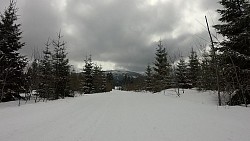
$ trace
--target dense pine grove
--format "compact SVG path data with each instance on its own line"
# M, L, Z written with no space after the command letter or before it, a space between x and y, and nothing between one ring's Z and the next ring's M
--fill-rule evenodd
M0 102L3 102L23 98L28 100L32 93L36 97L34 101L41 101L54 100L67 97L74 97L75 93L86 94L100 93L110 91L117 85L121 90L146 91L156 93L169 88L176 88L178 96L180 88L195 88L202 91L211 90L218 91L218 99L222 99L219 104L238 105L244 104L246 107L250 102L250 7L249 1L243 0L222 0L218 2L224 7L216 11L220 14L220 24L212 25L216 31L224 37L222 41L217 39L207 46L212 48L208 51L203 52L200 54L192 49L187 59L182 56L174 62L170 62L170 55L167 51L167 46L160 40L156 48L154 61L146 66L145 75L134 77L127 73L123 74L121 79L116 81L112 73L103 71L101 66L92 62L91 54L85 58L82 72L76 72L74 67L70 66L67 56L67 44L63 39L63 35L59 32L56 39L49 39L45 44L41 57L35 57L28 63L27 58L23 56L18 52L21 48L25 47L25 43L21 42L22 34L21 25L16 23L18 18L17 13L16 2L11 0L9 6L0 16L0 90ZM27 97L21 97L19 93L26 93ZM221 95L219 94L223 94L223 100Z

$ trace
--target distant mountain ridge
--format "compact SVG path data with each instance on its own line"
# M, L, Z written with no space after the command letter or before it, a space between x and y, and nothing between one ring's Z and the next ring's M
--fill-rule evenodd
M143 75L137 72L132 71L120 70L108 70L103 72L110 72L110 73L119 75L122 74L128 74L130 76L139 76Z
M106 70L108 71L104 71L104 73L112 73L114 82L115 87L116 86L121 86L124 80L126 74L128 77L137 78L143 76L142 74L136 72L123 70Z

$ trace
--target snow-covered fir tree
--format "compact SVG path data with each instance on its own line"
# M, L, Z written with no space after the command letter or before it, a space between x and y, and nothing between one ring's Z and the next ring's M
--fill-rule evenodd
M105 78L104 80L105 77L102 71L102 67L97 65L95 65L93 69L93 88L95 93L97 93L104 92L105 90L105 84L103 83L106 83Z
M85 57L87 58L83 61L85 61L85 65L83 69L84 80L84 84L83 88L84 94L90 94L94 93L93 77L93 63L90 55L89 57Z
M224 53L228 53L233 60L234 64L241 68L242 69L249 69L250 67L250 43L249 39L250 33L250 27L249 23L250 19L250 2L246 0L221 0L220 3L223 7L223 9L221 9L217 10L221 16L222 17L218 20L223 23L221 24L214 25L214 27L218 32L219 33L225 37L226 37L221 44L221 47L218 49ZM228 63L232 63L232 61L228 60Z
M153 91L156 92L158 92L165 89L170 87L171 84L170 79L170 65L168 61L168 56L166 50L167 49L163 46L162 41L159 41L158 47L155 54L156 55L153 69L154 71L153 87Z
M112 73L110 72L109 71L106 75L106 92L112 91L112 90L114 87L114 78Z
M39 88L40 78L39 79L40 75L39 77L40 73L40 60L38 59L34 59L30 66L29 68L28 66L27 74L29 77L29 91L37 90Z
M188 79L190 80L187 80L191 83L192 87L197 87L197 84L199 79L198 79L199 77L200 65L197 55L196 51L193 50L193 47L190 53L188 65Z
M45 50L43 52L43 58L40 62L40 81L39 88L37 92L39 93L40 97L48 99L53 99L53 88L54 84L53 79L54 78L52 74L53 74L52 63L52 54L50 50L50 46L51 44L49 39L45 45Z
M52 45L54 46L54 53L52 56L52 66L53 70L54 88L54 94L53 99L64 98L64 97L69 95L69 81L70 69L69 60L67 59L67 55L65 47L66 43L63 41L62 40L62 36L60 32L59 32L57 37L58 38L52 41Z
M81 73L77 73L75 69L73 67L72 70L70 72L70 83L69 81L70 85L69 83L70 87L70 92L72 96L75 96L75 92L82 93L81 82L82 80L81 75L82 77Z
M151 92L152 90L152 77L153 73L152 75L152 69L150 65L148 64L145 72L146 76L145 81L145 90Z
M176 79L178 87L179 88L187 88L188 86L189 81L188 80L188 72L187 65L184 59L183 58L182 56L181 58L177 64L176 69L176 73L175 71L176 75Z
M1 88L0 97L0 102L5 101L12 100L13 96L19 96L18 94L22 89L23 91L24 81L23 74L24 68L26 65L26 59L25 57L20 55L19 51L25 44L19 39L23 38L21 37L22 33L20 29L21 25L16 23L18 17L17 13L16 2L12 0L10 0L10 4L9 5L6 9L3 14L0 15L0 69L0 90Z
M221 35L225 37L223 41L220 43L220 47L218 49L220 52L221 64L223 64L222 69L231 75L223 76L222 80L225 79L232 82L228 82L235 91L237 91L237 97L239 97L235 99L235 104L240 104L244 103L247 107L247 103L250 103L250 89L249 91L250 83L250 38L249 40L250 34L250 2L247 0L220 0L220 4L224 7L221 9L217 10L221 17L219 20L221 24L214 25L214 27ZM229 78L224 78L227 77Z
M206 52L204 51L201 58L200 71L200 76L198 82L199 82L198 84L198 88L202 90L215 90L216 88L216 82L215 84L216 80L216 79L214 67L212 67L212 58L209 52Z
M102 80L101 91L103 92L107 92L107 82L106 75L103 70L102 72L101 70L101 75L102 79L101 82Z

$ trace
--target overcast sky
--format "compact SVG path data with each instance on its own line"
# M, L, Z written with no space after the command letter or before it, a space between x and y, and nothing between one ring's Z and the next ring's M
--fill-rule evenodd
M217 21L218 15L215 11L219 8L218 0L17 0L18 13L20 16L18 21L22 24L21 29L23 32L23 40L27 45L22 49L22 53L30 57L33 55L34 49L39 50L43 50L48 37L55 38L56 34L61 30L67 45L68 57L73 65L77 68L82 68L86 55L92 54L92 59L102 66L104 70L117 69L124 69L134 71L143 72L148 64L154 61L155 50L157 46L157 42L161 39L169 52L176 59L180 54L184 56L188 55L192 47L196 50L202 49L199 45L207 45L209 40L205 27L205 23L204 16L207 15L211 25ZM9 0L1 0L0 5L1 14L9 4Z

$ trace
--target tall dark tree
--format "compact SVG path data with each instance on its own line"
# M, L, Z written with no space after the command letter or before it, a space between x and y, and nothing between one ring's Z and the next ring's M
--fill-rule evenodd
M82 93L81 85L82 81L81 83L82 78L81 77L81 73L77 73L74 68L73 68L70 73L70 83L69 81L70 85L70 89L71 95L73 95L74 97L75 92Z
M241 97L237 100L245 104L250 103L250 98L248 99L250 96L250 92L248 88L250 85L250 38L249 40L250 34L250 4L248 0L222 0L219 2L224 8L217 10L221 17L219 20L221 24L214 25L214 27L221 35L226 38L220 43L220 47L218 49L224 57L222 58L225 66L224 70L234 68L230 76L234 78L233 80L235 89Z
M70 70L69 61L67 58L66 48L65 47L66 43L63 41L62 40L62 36L60 32L59 31L57 38L57 39L52 41L52 45L54 46L54 53L52 56L52 63L54 82L54 95L53 99L64 98L65 96L69 96L69 80Z
M17 51L19 50L25 45L24 43L20 41L22 32L20 31L21 24L17 24L16 22L18 18L17 13L16 2L12 0L11 0L9 5L6 9L3 14L0 15L0 69L0 90L1 88L0 97L0 102L4 100L11 100L13 96L18 96L18 93L22 90L24 85L22 80L23 80L22 76L24 76L23 74L24 68L26 65L26 59L25 57L20 55L21 54Z
M216 80L215 69L212 64L212 58L210 54L211 53L206 52L205 51L202 55L200 67L199 81L198 88L201 90L216 90L216 82L215 84Z
M146 72L145 71L146 76L145 81L145 90L151 92L152 90L152 77L153 73L152 75L152 69L150 65L147 65Z
M102 72L101 70L101 79L102 77L101 82L102 80L101 91L103 92L107 92L107 82L106 75L103 70Z
M105 83L106 83L104 78L105 78L103 73L102 71L102 67L97 65L95 65L93 69L93 88L95 93L97 93L104 92L105 90Z
M199 61L197 55L197 54L193 49L193 47L191 51L190 53L191 53L189 57L188 70L189 68L188 72L188 76L189 80L192 85L192 87L197 87L197 85L199 74L200 66Z
M40 81L39 83L40 79L39 77L40 71L40 60L36 59L34 59L33 62L32 62L30 67L28 67L27 73L30 78L29 80L30 82L29 81L30 88L29 90L31 91L36 90L40 87L39 86Z
M110 72L106 74L106 90L107 92L112 91L112 90L114 87L114 78L112 73Z
M154 65L156 65L153 67L154 71L153 90L154 92L158 92L165 89L170 87L170 65L168 61L167 55L166 48L163 46L162 41L159 41L158 47L155 54L156 54Z
M131 90L133 85L135 84L133 84L134 82L132 75L131 77L127 72L126 74L125 72L122 86L122 90L126 90L127 91Z
M225 8L221 10L221 9L217 10L221 16L222 17L218 20L222 22L222 24L214 25L214 28L222 35L227 38L221 43L220 51L227 53L233 58L233 62L238 66L243 69L249 69L250 63L247 58L250 58L250 42L249 38L250 34L250 24L249 26L250 18L250 4L248 0L220 0L220 4Z
M176 79L178 87L179 88L186 88L189 86L187 86L189 81L188 80L188 72L187 65L183 58L181 58L177 65L176 72Z
M48 99L53 99L53 94L54 92L53 87L54 83L53 78L55 77L53 77L52 60L52 54L50 50L50 46L51 44L49 39L45 45L45 50L43 52L43 59L41 60L40 67L40 82L38 92L39 93L41 97Z
M84 78L84 83L83 90L85 94L90 94L94 93L93 78L93 63L90 55L89 57L85 57L87 58L83 61L85 61L85 65L83 70Z

